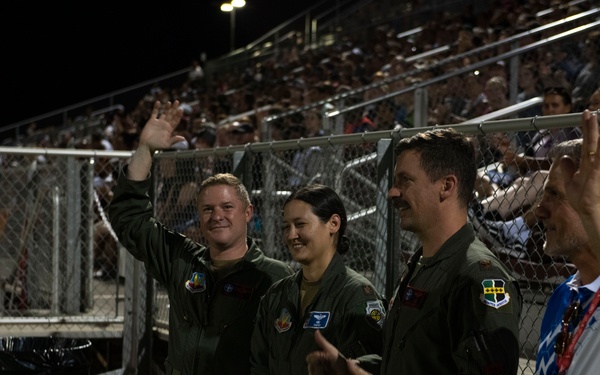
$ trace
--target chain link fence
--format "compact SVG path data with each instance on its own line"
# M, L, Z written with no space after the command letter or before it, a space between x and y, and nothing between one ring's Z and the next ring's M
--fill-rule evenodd
M22 336L51 334L69 337L119 337L123 339L128 366L149 344L148 329L168 336L168 299L161 287L146 279L142 267L124 252L116 242L105 214L116 172L128 159L130 152L97 152L85 150L44 150L3 147L0 151L4 161L0 173L4 182L1 186L0 274L2 303L0 310L0 335ZM390 296L406 258L418 248L419 242L412 234L400 230L395 212L385 198L391 185L394 162L393 146L396 140L427 128L417 128L250 144L216 149L165 152L157 154L152 175L154 180L153 198L157 217L172 227L199 242L203 241L197 227L195 200L198 185L206 176L220 172L232 172L242 179L249 189L256 210L249 226L250 235L258 239L261 247L269 256L289 262L296 269L281 238L281 208L283 200L298 186L318 182L332 186L344 200L349 216L348 231L352 247L345 260L353 268L367 276L386 296ZM521 249L496 241L484 225L477 225L480 236L519 278L525 297L521 332L522 354L529 372L533 368L540 324L546 301L554 286L575 271L566 260L543 257L540 248ZM581 116L577 114L487 122L483 124L454 125L456 129L473 137L490 136L500 131L536 131L578 125ZM472 222L481 224L476 216L471 216Z
M3 328L10 328L9 333L19 335L35 334L49 330L55 332L63 331L75 336L119 337L121 328L110 329L114 323L123 324L123 297L122 288L116 275L112 279L95 277L98 270L97 263L102 260L103 254L96 254L98 248L112 246L117 251L116 240L111 236L99 237L99 224L103 222L103 208L94 183L104 171L98 170L102 165L97 159L72 155L51 156L38 151L28 154L3 154L1 198L0 265L0 319L15 326L3 325L0 332L6 332ZM60 322L58 330L52 322Z

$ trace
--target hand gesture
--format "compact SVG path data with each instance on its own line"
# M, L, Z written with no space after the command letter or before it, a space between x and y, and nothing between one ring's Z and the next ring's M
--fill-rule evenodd
M127 177L131 180L140 181L148 178L152 163L154 151L170 148L174 144L186 139L182 136L172 134L181 120L183 112L179 107L179 102L167 102L160 116L161 103L157 100L154 104L150 118L146 123L141 133L138 146L132 157L127 170Z
M560 161L560 166L563 172L565 181L565 191L570 204L577 212L581 218L587 233L592 244L600 245L600 158L597 153L600 148L600 140L598 126L598 117L596 112L592 112L585 110L582 114L582 123L583 139L581 151L581 158L578 170L575 166L574 162L568 157L563 157ZM598 249L598 257L600 257L600 249Z
M309 353L306 358L310 375L371 375L369 373L359 367L355 361L347 359L339 353L338 349L325 339L319 330L315 330L315 341L321 350Z
M161 105L160 101L155 101L150 118L145 125L140 136L140 145L146 146L152 152L157 150L168 149L175 143L186 140L183 136L173 135L173 131L175 130L181 119L183 112L179 107L180 103L176 100L173 104L171 102L167 102L159 116Z

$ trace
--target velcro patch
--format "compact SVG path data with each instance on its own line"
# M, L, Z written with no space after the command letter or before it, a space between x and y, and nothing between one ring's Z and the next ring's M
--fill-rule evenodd
M408 307L415 308L419 309L423 304L428 294L426 291L422 290L409 286L408 286L404 292L402 299L401 304Z
M381 301L378 300L374 301L367 301L366 314L367 318L376 323L381 328L383 325L386 317L385 310Z
M276 319L274 324L276 329L279 333L282 333L288 331L292 326L292 320L291 315L287 309L283 308L280 313L280 316Z
M303 328L322 329L326 328L330 319L330 311L325 312L319 311L311 311L308 316L304 323Z
M186 281L185 286L186 289L191 292L194 293L202 292L206 290L206 276L204 273L198 272L194 272L189 280Z
M497 309L509 303L510 299L509 293L505 291L505 286L506 282L501 279L484 279L482 282L483 292L480 296L480 300L486 305Z
M221 294L247 300L251 298L252 294L253 294L254 288L243 285L230 283L226 283L221 291Z

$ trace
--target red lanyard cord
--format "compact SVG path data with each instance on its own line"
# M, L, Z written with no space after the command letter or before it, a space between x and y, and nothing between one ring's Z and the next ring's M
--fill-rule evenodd
M594 313L597 307L600 302L600 288L595 294L593 299L585 315L576 328L572 339L566 351L563 355L558 356L557 361L559 372L559 374L565 374L571 363L574 355L574 350L576 344L583 332L589 320Z

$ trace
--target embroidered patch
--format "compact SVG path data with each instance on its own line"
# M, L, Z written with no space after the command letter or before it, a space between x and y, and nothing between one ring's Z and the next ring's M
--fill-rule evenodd
M288 331L292 326L291 315L287 309L283 308L280 313L280 316L276 319L274 324L276 329L279 333L282 333Z
M491 261L486 259L487 260L481 260L479 261L480 269L483 270L489 270L491 267Z
M308 316L304 323L303 328L323 329L326 328L330 319L330 312L311 311Z
M374 293L374 291L372 287L368 285L364 285L363 288L363 292L366 296L373 295Z
M424 301L428 294L426 291L418 289L408 286L406 289L402 298L401 304L413 308L419 308L423 305Z
M501 279L486 279L482 281L483 292L480 296L481 301L486 305L497 309L502 306L508 304L510 299L509 293L505 292L505 281Z
M243 299L247 300L251 298L252 294L253 294L254 288L249 287L241 284L226 283L221 291L221 294L229 296Z
M383 305L381 301L367 301L366 314L367 318L375 322L379 327L383 326L385 319L385 311Z
M206 277L204 273L196 272L194 272L191 277L185 284L185 288L191 292L194 293L202 292L206 290Z

